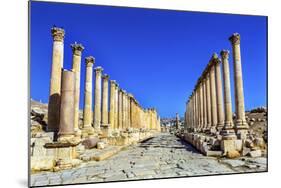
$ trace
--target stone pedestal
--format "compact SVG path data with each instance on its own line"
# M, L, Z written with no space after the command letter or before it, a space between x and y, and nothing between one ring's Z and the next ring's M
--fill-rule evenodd
M73 138L74 136L74 122L75 104L74 106L75 99L74 94L75 96L75 73L71 71L68 71L64 70L62 76L61 100L60 115L60 120L58 136L58 141L62 141L63 142Z
M59 125L60 121L60 114L61 92L61 74L63 65L64 47L64 40L65 32L62 28L54 27L51 30L51 31L53 38L53 42L52 63L51 73L50 84L49 100L48 105L48 121L47 130L57 132L58 130Z
M75 74L75 101L74 106L75 104L74 117L74 127L75 133L78 137L79 136L81 135L81 131L79 127L79 111L80 93L80 79L81 61L81 54L84 49L85 48L81 45L83 44L77 44L75 41L75 43L71 45L72 50L73 54L73 61L72 70Z
M240 46L240 36L238 33L234 33L229 39L231 41L232 45L233 56L234 70L234 79L235 99L236 118L235 127L238 138L245 139L248 132L248 125L245 118L244 96L243 87L242 67L241 63Z
M91 56L88 57L86 57L86 76L85 83L84 102L83 121L83 126L82 133L91 135L95 132L94 131L92 127L92 70L94 62L94 58Z

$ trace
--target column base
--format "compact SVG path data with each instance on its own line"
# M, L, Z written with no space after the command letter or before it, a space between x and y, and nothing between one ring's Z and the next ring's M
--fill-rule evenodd
M94 135L95 132L93 127L91 126L84 126L84 128L82 128L82 137L84 138L89 136Z
M247 139L248 133L248 129L238 129L237 131L236 129L236 134L238 138L238 139L242 139L243 140Z
M72 135L68 134L70 135L59 135L58 140L56 140L60 143L65 143L74 144L78 144L80 142L80 138L75 137L73 133Z
M236 134L239 140L240 139L245 140L247 138L248 132L249 127L246 121L240 120L236 120L235 131L236 129Z
M78 137L82 135L82 131L78 128L76 128L74 129L75 135L75 136L79 136Z
M210 133L212 134L216 134L217 131L216 126L212 126L210 129Z
M236 140L237 138L237 137L235 133L234 129L224 129L222 130L221 130L220 134L222 135L222 139L225 140Z
M224 125L223 123L218 123L217 126L217 130L220 131L223 129Z

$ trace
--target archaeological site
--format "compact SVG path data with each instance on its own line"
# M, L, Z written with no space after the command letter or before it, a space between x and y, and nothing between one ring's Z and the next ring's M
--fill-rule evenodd
M198 64L185 70L186 74L176 74L179 70L171 64L168 72L161 72L161 66L166 67L160 61L158 66L159 72L149 72L147 65L143 69L135 68L138 64L129 60L137 78L126 76L117 69L113 71L106 68L112 65L106 62L111 60L107 57L107 53L99 49L101 42L76 34L68 22L63 29L62 24L58 18L58 26L48 26L49 30L44 32L40 37L49 39L42 46L49 50L46 66L50 71L46 77L48 85L35 86L36 80L41 80L41 75L31 77L31 89L35 88L38 93L44 93L48 98L42 101L31 90L29 126L29 153L30 177L29 182L31 187L54 185L60 185L154 179L254 172L267 172L267 108L266 103L258 106L254 102L250 107L246 101L254 101L246 93L250 91L244 86L249 86L249 76L245 68L254 70L254 64L249 65L243 58L247 48L248 35L231 28L231 32L226 31L215 39L223 42L224 46L215 44L212 51L206 52ZM161 75L167 80L171 78L176 85L177 80L187 77L186 81L178 83L185 93L177 90L171 92L182 94L172 96L168 84L154 82L152 77ZM153 91L162 88L162 84L166 86L165 90L161 91L161 96ZM148 88L140 86L141 82L155 86ZM141 56L145 56L148 51L136 51ZM42 66L41 62L32 62L31 67L35 64ZM47 69L41 68L42 78ZM159 104L162 96L169 96ZM108 34L112 31L104 29L104 33ZM113 41L107 40L112 43L112 48L116 48ZM193 42L194 51L199 50ZM125 51L129 58L131 51ZM155 66L150 62L152 71ZM167 107L165 112L163 108L164 103ZM43 88L49 88L48 94ZM98 21L93 18L93 25ZM190 56L188 50L184 55ZM148 56L156 61L156 57ZM117 57L115 63L119 66ZM125 71L131 71L129 66ZM171 40L169 45L173 48ZM129 47L134 51L134 46ZM206 46L200 46L200 50ZM151 30L157 26L153 25ZM95 56L97 50L99 55ZM266 86L262 85L265 90Z

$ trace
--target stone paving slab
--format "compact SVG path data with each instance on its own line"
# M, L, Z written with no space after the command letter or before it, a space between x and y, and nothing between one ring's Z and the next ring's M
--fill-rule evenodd
M232 160L228 159L220 159L213 157L207 157L201 154L190 145L182 141L173 135L166 133L161 133L151 139L133 146L129 146L121 151L116 155L102 161L91 161L84 163L80 166L75 168L66 170L59 172L44 172L32 175L31 178L31 186L53 185L74 183L97 182L115 181L126 180L146 179L176 177L195 176L217 174L222 174L248 172L252 172L267 171L267 162L266 158L244 158Z

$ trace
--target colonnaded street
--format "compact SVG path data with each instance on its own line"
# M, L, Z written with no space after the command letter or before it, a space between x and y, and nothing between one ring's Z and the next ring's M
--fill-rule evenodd
M55 172L42 172L31 175L31 186L69 184L75 183L119 181L126 180L163 178L174 177L180 177L206 175L235 173L252 172L265 171L267 167L267 161L266 157L251 158L247 157L242 157L235 159L218 158L205 156L201 154L189 144L183 141L174 135L169 133L159 133L153 137L134 145L129 146L117 154L103 161L93 161L85 163L76 168Z

